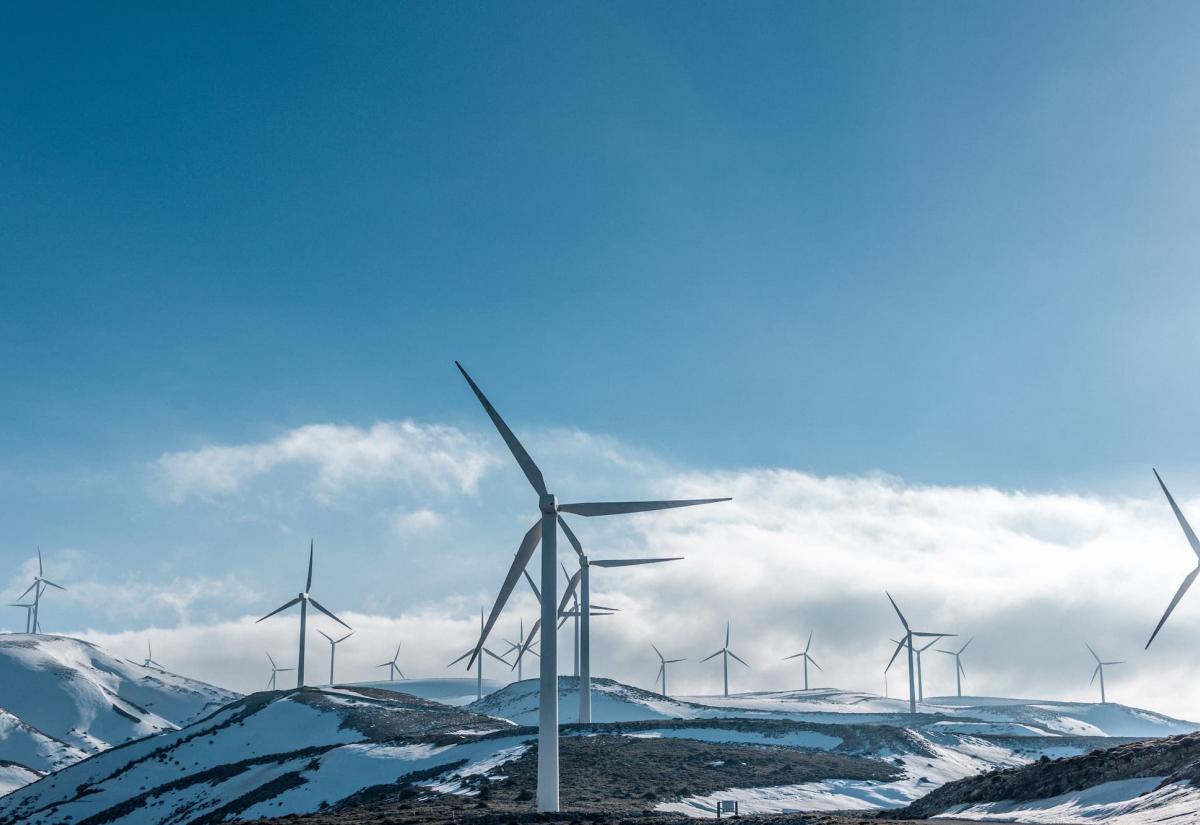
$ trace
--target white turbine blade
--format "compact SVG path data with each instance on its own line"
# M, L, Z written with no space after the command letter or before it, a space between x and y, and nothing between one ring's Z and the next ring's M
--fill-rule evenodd
M709 660L723 653L724 649L718 651L700 660L701 663Z
M810 630L810 634L807 641L806 646L803 653L807 653L810 649L813 636L813 631Z
M389 661L376 666L377 668L390 667L395 663L393 661ZM453 664L455 663L451 663L451 665Z
M962 665L960 661L957 664L958 670L965 679L966 675L965 669Z
M26 595L32 590L39 585L39 581L35 579L34 583L29 586L26 591L25 591L17 598L22 598Z
M801 657L806 654L802 652L796 654L785 657L783 660L789 660Z
M665 665L665 660L661 664L655 681L661 680L665 671L666 663Z
M309 596L309 601L315 608L343 626L347 629L351 629L350 626L337 617L313 598Z
M300 597L296 597L283 605L272 611L265 616L259 619L256 623L260 622L272 616L297 604L301 601Z
M886 590L885 593L907 632L909 629L909 625L894 600Z
M582 570L579 570L571 577L560 601L557 612L561 615L566 608L567 604L579 583Z
M318 628L318 633L324 637L333 645L334 641L330 636L319 629Z
M897 642L897 646L889 662L884 671L886 674L905 645L905 641Z
M725 643L724 647L728 648L730 641L730 623L731 622L727 621L727 626L725 638Z
M1200 541L1197 537L1159 475L1155 468L1154 473L1191 547L1199 559L1200 557Z
M393 662L397 660L402 644L402 642L397 645L396 651L393 657Z
M593 611L604 611L607 613L611 613L620 612L619 608L604 606L594 604L590 606L593 612L592 615L599 615Z
M676 663L688 660L685 658L677 658L679 659L674 659L666 660L666 664Z
M273 669L277 669L276 664L268 651L266 654L271 664Z
M570 574L567 570L564 563L560 562L560 567L564 575L564 580L569 582L570 578Z
M306 593L311 591L312 585L313 559L313 546L314 542L310 538L310 555L308 563L308 568L305 591Z
M661 660L665 661L665 657L661 653L657 647L652 643L650 644L660 659Z
M456 659L447 665L447 668L453 667L456 664L466 659L470 656L475 652L475 648L473 647L461 656ZM385 663L384 665L380 665L380 667L385 666L391 663Z
M915 637L935 637L938 639L943 638L954 637L958 634L927 632L912 632L911 635Z
M532 590L540 605L541 599L540 591L526 569L522 571L525 578ZM537 526L540 526L540 520ZM540 539L540 530L538 534Z
M642 512L700 505L731 500L727 497L721 498L691 500L657 501L595 502L563 504L558 507L560 511L588 517Z
M1185 578L1153 632L1149 640L1146 645L1147 650L1183 596L1190 587L1200 572L1200 565Z
M1085 642L1085 646L1093 656L1098 663L1101 661L1100 658L1090 646L1091 645Z
M750 666L743 660L731 651L727 651L729 655L744 665L749 668Z
M809 663L810 663L814 666L819 670L823 670L815 660L810 656L807 657Z
M1124 660L1119 660L1117 661L1112 661L1102 663L1106 666L1121 664L1127 662Z
M531 647L535 635L540 627L541 620L540 618L535 621L524 642L523 649L532 653Z
M589 563L593 566L608 568L666 562L676 560L682 560L683 557L665 557L663 558L629 559L605 560L594 560Z
M533 488L541 497L548 494L542 473L523 446L487 398L459 362L454 362L468 383L494 424Z
M1090 684L1094 683L1096 676L1100 671L1102 664L1098 664L1096 668L1093 673L1092 677L1089 683Z
M581 562L586 558L584 551L581 544L561 515L557 515L557 520L559 525L562 529L568 540L574 549Z
M278 671L276 672L292 672L296 669L294 668L280 668L276 670Z
M521 575L525 570L534 552L541 540L541 520L539 519L525 534L499 592L490 614L481 632L480 638L468 664L469 670L504 608ZM540 603L540 592L538 598Z
M340 638L335 641L334 644L338 644L344 641L354 634L354 631L353 631Z
M508 660L486 648L484 648L484 652L488 655L500 662L506 665L510 665L509 664Z
M959 649L958 654L962 654L973 641L974 636Z
M938 649L934 652L939 652L948 655L955 656L960 655L953 651L949 651L942 649Z
M39 571L38 576L40 579L42 576L44 571L43 570L42 555L40 551L40 545L37 549Z
M46 579L41 579L41 583L64 591L66 590L66 588Z

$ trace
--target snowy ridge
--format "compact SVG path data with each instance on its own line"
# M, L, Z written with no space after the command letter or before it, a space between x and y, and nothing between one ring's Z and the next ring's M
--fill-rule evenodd
M0 823L48 824L89 819L118 823L185 823L204 817L222 819L267 817L314 811L381 786L394 786L398 778L412 773L431 774L425 784L452 793L459 778L489 770L524 753L530 734L497 735L495 721L414 697L388 691L341 687L258 693L232 703L191 725L109 749L0 798Z
M10 787L21 776L32 776L51 771L117 744L175 728L209 712L236 698L237 694L155 668L147 668L109 654L88 642L64 637L10 633L0 637L0 759L26 767L31 772L10 771L6 781Z

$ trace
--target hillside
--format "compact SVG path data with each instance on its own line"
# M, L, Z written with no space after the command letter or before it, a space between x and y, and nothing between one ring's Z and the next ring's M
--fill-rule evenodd
M13 634L0 636L0 761L28 768L33 774L10 769L6 782L10 785L21 777L48 772L118 744L184 725L237 697L232 692L113 656L87 642L59 636Z

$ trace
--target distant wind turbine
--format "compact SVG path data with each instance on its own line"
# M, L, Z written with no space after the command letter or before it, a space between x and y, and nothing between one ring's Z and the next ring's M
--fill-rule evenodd
M724 646L717 651L701 660L701 662L707 661L719 655L723 656L724 696L729 697L728 662L731 656L749 669L748 664L734 653L729 647L730 641L730 625L727 621L727 627Z
M1096 680L1098 674L1100 683L1101 705L1106 703L1104 671L1104 667L1125 663L1123 660L1119 661L1102 661L1092 648L1086 642L1085 645L1098 664L1093 672L1091 680L1088 684L1093 684Z
M656 682L661 682L661 694L664 698L668 696L667 689L667 665L687 660L684 658L666 659L656 646L652 643L651 645L660 660L660 667L656 678Z
M33 609L33 603L15 603L8 606L23 608L26 610L26 634L31 634Z
M940 638L953 636L957 634L934 633L913 631L893 598L885 590L885 592L906 632L901 640L897 642L897 646L888 665L889 670L902 648L907 648L908 652L909 697L910 713L915 715L917 698L916 671L914 664L914 650L913 641L914 637L932 637L936 640Z
M450 663L447 667L449 668L469 657L476 666L477 694L477 700L482 699L483 657L474 655L477 651L477 647L473 647L465 653ZM511 668L511 664L503 657L484 647L482 652ZM480 619L481 635L484 627L484 612L481 607ZM536 626L530 635L537 630Z
M527 652L537 656L537 653L531 649L532 643L531 639L529 646L526 646L525 636L522 617L519 624L519 630L517 641L505 640L508 647L504 654L505 659L509 655L515 652L517 654L512 666L517 672L518 681L523 681L523 656Z
M65 591L64 587L44 578L42 555L38 546L37 550L38 562L38 573L30 587L22 593L20 598L24 598L30 591L34 591L34 597L32 615L32 630L34 634L40 633L41 629L39 616L40 600L47 587L53 587Z
M142 665L144 667L155 667L161 670L166 670L158 662L153 659L151 643L148 639L147 644L147 656Z
M1192 570L1185 578L1167 608L1146 645L1147 650L1181 599L1200 573L1200 542L1155 468L1154 473L1183 531L1188 542L1198 559L1197 567Z
M566 618L571 618L573 622L573 676L580 677L580 620L582 613L580 606L580 601L576 592L579 581L578 576L574 577L567 570L564 564L560 563L567 586L567 592L570 596L572 607L570 611L560 612L561 617L559 624L560 629ZM589 613L590 617L611 615L612 613L619 612L616 608L611 608L593 604Z
M813 633L811 630L804 651L787 657L783 660L788 660L802 657L804 661L804 690L809 690L808 666L810 662L815 667L819 670L823 670L809 654L812 641Z
M918 681L918 693L919 701L924 702L922 654L943 638L939 636L928 642L924 645L915 649Z
M305 589L294 598L257 621L260 622L297 604L300 606L299 650L297 672L297 688L304 687L306 628L307 608L309 604L349 630L353 629L325 608L310 595L313 571L313 543L310 539L310 554Z
M271 666L271 672L268 683L268 690L277 690L276 681L276 677L277 673L286 672L291 672L294 668L279 668L269 653L268 651L266 654Z
M334 669L336 646L344 641L353 635L353 631L336 640L318 629L318 633L327 639L330 644L330 668L329 685L332 686L335 680Z
M710 499L671 501L594 502L561 504L549 490L540 469L485 395L461 365L455 363L494 425L538 497L539 519L525 534L476 646L469 655L468 668L483 655L485 642L518 580L540 542L542 546L541 565L541 653L540 660L536 806L538 811L554 812L559 810L559 742L557 635L557 618L561 609L557 605L557 532L560 512L588 517L634 513L711 503L728 499Z
M957 651L952 651L939 649L938 652L953 656L955 661L957 692L958 697L962 697L962 679L966 674L961 662L961 656L973 640L973 636Z
M394 681L398 672L402 680L406 678L398 666L397 662L402 643L398 643L393 659L376 666L380 668L385 667L389 667L389 681Z

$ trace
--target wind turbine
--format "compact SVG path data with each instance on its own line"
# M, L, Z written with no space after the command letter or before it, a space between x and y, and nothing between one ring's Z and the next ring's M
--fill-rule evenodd
M914 666L914 654L913 637L934 637L935 641L940 638L953 636L957 634L934 633L913 631L894 600L886 590L885 592L906 631L903 638L899 641L888 665L888 670L901 650L907 647L908 653L909 696L910 713L915 715L917 698L916 673Z
M801 652L787 657L783 660L788 660L800 657L804 659L804 690L809 690L808 668L809 662L820 671L822 669L809 654L813 635L811 630L805 649Z
M922 653L930 648L939 641L942 637L938 636L915 650L917 669L918 695L919 701L924 701L923 678Z
M149 639L147 642L147 656L142 665L144 667L155 667L161 670L166 670L158 662L153 659L151 645Z
M707 661L719 655L723 655L724 695L727 699L729 695L728 662L730 656L749 668L748 664L734 653L729 647L730 641L730 626L728 620L724 647L701 660L701 662Z
M268 690L276 690L276 674L282 672L289 672L295 669L291 668L279 668L269 653L268 651L266 654L271 666L271 674L268 683Z
M573 618L573 639L574 645L573 676L580 677L580 618L582 614L579 599L575 592L578 579L573 585L573 576L567 572L565 565L560 563L566 581L572 604L572 610L560 613L560 629L567 617ZM606 616L619 611L618 609L596 605L592 605L588 613L589 617L596 616Z
M554 813L559 810L557 614L561 608L556 608L557 569L557 529L560 513L570 513L587 517L633 513L710 503L728 499L713 499L670 501L643 501L559 504L557 497L549 491L541 471L493 406L461 365L455 362L538 496L539 519L525 534L476 647L471 653L468 667L483 654L486 638L499 616L521 573L526 567L540 541L542 545L541 572L541 645L539 690L537 810Z
M576 536L560 515L558 520L569 542L577 554L580 566L577 576L579 577L580 607L578 611L581 621L579 632L580 645L579 690L579 722L586 724L591 722L590 682L590 619L591 615L589 573L590 567L610 568L659 563L683 559L680 557L672 557L629 559L590 559Z
M300 615L299 648L297 674L297 688L303 687L304 682L306 628L307 608L309 604L349 630L353 629L325 608L310 595L312 583L313 561L313 543L310 539L310 554L305 589L296 597L267 614L256 622L260 622L297 604L300 604Z
M511 668L516 670L518 681L523 681L523 656L527 652L537 656L537 653L531 649L532 645L532 639L527 646L525 636L522 617L519 626L519 632L517 641L504 640L508 647L503 656L505 657L514 652L518 655Z
M333 687L334 681L334 667L336 646L353 635L353 631L340 638L335 640L327 634L318 629L318 632L330 642L330 670L329 685Z
M397 661L401 646L401 643L398 643L393 659L376 666L381 668L384 667L389 667L389 681L394 681L396 672L400 674L401 679L407 679L398 666Z
M1190 587L1200 572L1200 542L1155 468L1154 473L1193 551L1198 556L1198 565L1185 578L1153 632L1145 647L1148 648L1185 593Z
M652 647L660 659L660 667L656 679L656 683L661 682L661 694L664 698L667 697L667 665L684 661L684 658L670 659L666 659L655 645L651 643Z
M31 603L15 603L8 606L24 608L26 611L26 634L31 633L32 613L34 605Z
M1092 648L1086 642L1085 645L1097 662L1097 666L1093 673L1092 678L1089 684L1093 684L1096 680L1096 676L1099 675L1100 681L1101 705L1106 703L1104 675L1104 667L1125 663L1124 661L1102 661Z
M482 681L483 675L482 671L483 657L476 655L479 647L473 647L465 653L450 663L447 667L449 668L469 657L476 666L477 692L477 701L482 699ZM511 664L504 658L484 646L483 652L511 668ZM480 617L481 637L483 632L484 622L484 612L481 607ZM531 638L534 631L531 631Z
M953 656L955 661L957 690L957 697L962 697L962 679L965 675L965 671L961 663L961 655L967 648L973 640L973 636L968 642L963 645L958 651L939 650L938 652Z
M24 598L30 591L34 591L34 599L32 613L32 631L35 635L40 632L40 622L39 617L40 599L47 587L53 587L65 591L66 588L44 578L42 555L39 546L37 550L38 560L38 573L30 587L22 593L20 598Z

